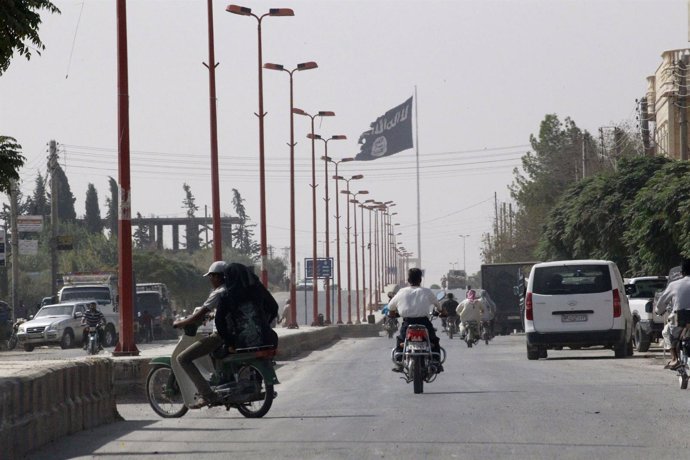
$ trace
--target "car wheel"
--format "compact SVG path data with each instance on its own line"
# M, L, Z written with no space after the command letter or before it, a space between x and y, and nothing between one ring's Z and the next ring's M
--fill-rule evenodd
M548 356L547 352L547 348L544 347L539 349L539 358L542 359L546 359Z
M67 349L71 348L74 344L74 336L71 330L67 329L64 333L61 340L60 345L62 349Z
M527 356L528 360L538 360L539 358L539 350L538 348L527 345Z
M32 352L34 349L34 345L30 344L24 344L23 347L26 352Z
M638 321L635 325L634 334L634 342L636 351L641 352L646 352L649 350L651 341L649 335L644 333L642 329L641 325Z
M614 355L616 359L625 358L627 355L627 344L628 343L624 342L614 346Z

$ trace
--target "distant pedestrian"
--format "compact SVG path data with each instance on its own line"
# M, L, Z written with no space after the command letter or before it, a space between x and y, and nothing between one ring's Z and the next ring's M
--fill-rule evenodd
M280 322L283 328L284 327L288 327L291 323L291 308L290 299L287 299L282 310L281 315Z

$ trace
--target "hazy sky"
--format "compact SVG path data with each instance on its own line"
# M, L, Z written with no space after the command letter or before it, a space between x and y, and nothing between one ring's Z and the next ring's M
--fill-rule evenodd
M463 266L462 234L467 234L466 263L469 272L479 270L481 234L491 230L494 191L501 201L508 201L512 173L546 113L572 117L579 126L589 130L630 119L635 126L636 100L646 93L646 77L654 73L664 50L688 47L687 6L684 0L650 1L614 0L408 1L277 1L248 1L245 5L260 13L271 7L293 7L295 17L268 17L263 22L264 61L291 66L314 59L320 68L295 75L295 106L310 112L333 109L337 116L316 123L321 135L346 134L349 140L329 142L329 154L336 159L357 154L359 135L381 114L410 97L417 86L421 178L422 264L427 271L426 285L436 282L454 263ZM117 178L116 20L115 0L57 0L62 15L45 16L39 33L47 49L29 61L16 57L0 82L0 133L17 138L28 161L21 173L23 193L32 192L36 173L46 173L47 142L53 138L60 143L60 161L69 178L78 215L83 215L87 183L95 184L104 216L108 175ZM211 206L209 146L208 83L207 13L205 0L137 0L128 2L132 193L133 215L184 216L182 182L189 183L200 207ZM232 213L232 188L237 188L246 200L248 215L259 223L257 88L257 21L225 12L228 1L214 1L221 193L221 212ZM268 243L279 249L289 245L289 90L287 73L264 71L268 218ZM417 254L414 149L399 154L370 162L343 163L342 175L365 174L354 188L369 190L371 199L396 201L401 242ZM296 117L297 260L311 257L311 156L308 117ZM317 162L319 232L323 232L323 162ZM324 154L321 142L316 155Z

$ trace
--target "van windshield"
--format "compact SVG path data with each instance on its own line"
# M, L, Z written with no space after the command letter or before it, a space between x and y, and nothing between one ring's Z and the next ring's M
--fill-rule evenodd
M561 295L609 292L612 288L608 265L566 265L564 266L551 266L535 268L533 288L532 292L536 294L553 295Z

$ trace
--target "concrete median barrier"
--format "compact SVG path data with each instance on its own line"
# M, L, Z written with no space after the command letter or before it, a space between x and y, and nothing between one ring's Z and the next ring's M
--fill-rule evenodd
M14 376L0 378L0 447L3 459L22 458L26 453L47 443L66 435L115 421L119 418L113 388L113 370L110 360L102 358L76 361L41 363Z

